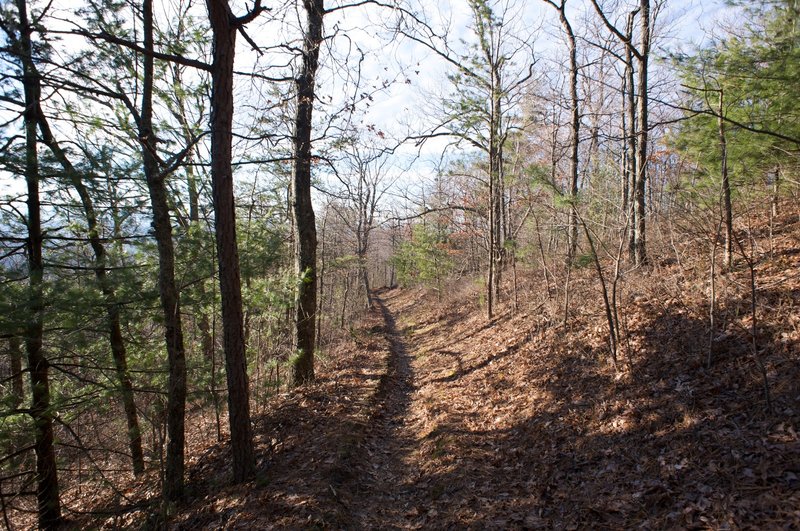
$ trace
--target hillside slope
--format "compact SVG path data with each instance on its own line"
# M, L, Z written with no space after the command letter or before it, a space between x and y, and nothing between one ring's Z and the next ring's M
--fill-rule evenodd
M489 324L478 304L477 288L465 284L440 303L420 290L379 291L378 303L349 340L327 355L317 384L277 397L257 420L259 477L246 485L228 486L226 445L212 446L190 471L191 497L170 522L174 529L363 528L383 529L458 528L787 528L800 526L800 331L800 243L797 220L786 220L775 234L771 252L761 251L756 260L758 315L755 353L750 332L749 270L744 262L718 282L720 328L708 367L708 304L704 269L679 258L628 274L619 307L626 331L617 370L609 363L603 317L593 273L587 269L574 273L570 319L562 323L559 297L548 299L529 277L516 313L507 302L505 311ZM772 410L768 411L763 377L758 360L765 368ZM126 525L143 523L132 514Z

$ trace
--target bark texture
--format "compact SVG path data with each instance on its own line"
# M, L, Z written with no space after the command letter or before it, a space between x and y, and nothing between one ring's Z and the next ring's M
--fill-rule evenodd
M637 103L638 111L637 115L638 123L636 186L634 192L636 215L635 232L636 236L635 247L635 264L640 265L647 263L646 240L646 188L648 172L649 105L648 98L648 69L651 35L651 17L649 0L640 0L640 28L641 40L638 58L638 96Z
M228 394L229 419L233 460L233 477L235 482L240 482L252 477L255 471L255 462L249 404L249 387L246 365L245 337L238 249L236 234L232 166L232 124L234 108L233 93L233 77L235 42L238 27L226 0L207 0L207 8L213 32L212 94L211 109L211 168L212 192L215 217L215 228L222 309L222 321Z
M721 170L725 236L724 264L728 271L731 269L733 260L733 221L731 191L728 169L727 144L727 138L724 117L724 94L721 88L719 94L718 123L721 163Z
M315 81L319 60L320 47L323 37L324 0L303 0L306 16L306 25L303 44L303 56L301 70L295 81L297 94L297 103L293 142L294 160L291 187L291 207L294 231L296 273L298 277L295 304L295 331L294 342L295 356L292 369L293 386L301 385L314 379L314 355L316 346L317 274L316 254L317 240L314 209L311 199L311 147L312 121L315 93Z
M165 339L169 365L167 415L167 445L166 466L163 493L164 499L172 503L183 496L185 424L185 408L187 388L185 351L180 306L180 296L174 273L175 257L167 191L165 183L165 176L160 170L156 152L156 139L152 124L154 68L152 54L145 54L144 61L141 114L139 122L139 140L141 144L144 171L153 210L153 230L157 244L159 260L159 288L165 327ZM144 48L152 53L153 47L153 23L152 0L145 0L143 5L144 25Z
M28 19L26 0L17 0L20 33L17 50L22 63L25 106L24 117L26 147L25 154L25 175L27 190L28 229L27 258L29 275L28 306L25 343L30 374L32 400L30 410L34 425L34 446L36 458L36 482L38 525L42 529L57 529L62 522L59 494L59 486L54 441L53 416L50 404L49 363L43 349L43 313L44 309L43 288L44 276L43 253L43 239L39 190L40 175L38 154L37 115L41 94L40 78L33 66L32 28Z

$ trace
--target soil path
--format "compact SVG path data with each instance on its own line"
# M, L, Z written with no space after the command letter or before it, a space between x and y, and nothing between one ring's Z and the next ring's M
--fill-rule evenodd
M530 509L537 501L530 491L529 471L541 469L540 461L534 455L523 471L521 462L510 468L500 445L519 445L518 441L508 441L511 419L506 419L507 397L491 390L498 385L494 371L504 372L513 361L509 358L529 337L524 333L487 348L488 341L497 339L495 332L479 315L468 308L452 308L444 315L410 292L391 290L377 293L375 301L383 316L383 332L389 343L388 368L376 391L376 402L358 453L350 462L354 475L350 484L341 486L349 490L348 525L360 529L418 529L470 527L489 528L530 527L538 522L529 517Z
M417 399L413 361L405 331L398 326L396 315L402 314L405 307L391 291L374 298L384 318L384 332L390 344L390 353L387 372L381 380L377 393L378 403L362 448L363 454L357 458L358 506L351 508L353 517L359 528L390 527L415 527L413 522L421 510L414 502L421 496L419 487L420 469L419 436L421 432L420 419L415 416L415 400Z

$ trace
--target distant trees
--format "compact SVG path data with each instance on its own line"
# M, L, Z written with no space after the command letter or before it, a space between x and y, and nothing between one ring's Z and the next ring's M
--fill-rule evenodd
M443 42L430 27L418 22L400 28L401 33L409 39L422 44L447 61L455 71L449 78L455 92L443 101L444 115L432 134L453 136L484 155L487 191L486 219L487 249L488 253L486 305L488 319L493 318L500 291L502 273L507 263L506 241L509 237L508 206L504 153L510 134L519 128L520 108L527 86L533 75L534 58L528 36L517 33L518 27L512 22L522 7L514 2L492 2L484 0L468 0L474 43L462 53L452 51L452 43Z
M353 241L359 280L361 287L359 296L369 308L372 299L369 269L369 261L374 241L373 235L378 227L379 219L379 208L397 177L390 174L392 167L390 154L369 139L370 131L354 131L351 137L347 137L335 145L341 157L336 177L328 192L332 198L328 206L329 213L335 215L338 221L346 227Z
M626 152L631 162L626 171L633 172L634 178L629 181L629 195L632 206L631 211L631 258L638 266L647 262L646 242L646 192L648 173L648 159L650 126L649 117L649 68L654 16L650 0L639 0L638 5L627 17L627 26L624 31L615 26L597 0L590 0L597 14L608 30L623 43L625 51L625 84L628 119L626 136L630 139ZM634 22L637 17L639 21L638 46L634 41ZM637 75L634 84L634 71Z
M411 234L399 247L393 258L393 262L396 269L399 283L403 286L411 286L416 284L431 285L435 288L440 297L443 290L443 283L452 270L453 265L448 253L448 247L446 235L439 226L416 223L411 226Z

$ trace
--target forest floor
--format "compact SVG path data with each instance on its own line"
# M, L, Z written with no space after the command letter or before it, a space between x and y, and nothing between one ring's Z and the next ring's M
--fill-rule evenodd
M320 361L318 383L275 397L255 422L259 459L257 480L241 485L229 485L229 448L223 443L213 445L189 466L189 497L169 522L173 529L347 528L352 529L506 528L608 529L629 528L800 529L800 222L795 218L776 228L769 250L762 248L755 260L759 306L755 352L750 331L749 271L744 261L719 281L718 331L709 336L706 274L700 265L688 266L676 248L677 259L654 264L647 274L630 273L619 303L624 335L616 368L610 363L602 307L598 305L597 284L589 268L573 274L571 314L565 326L559 296L531 296L538 281L530 278L515 312L508 293L500 315L488 323L474 284L462 283L443 301L421 290L379 290L372 310L344 341ZM143 511L105 520L107 527L140 525ZM770 412L763 379L769 386Z

